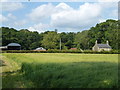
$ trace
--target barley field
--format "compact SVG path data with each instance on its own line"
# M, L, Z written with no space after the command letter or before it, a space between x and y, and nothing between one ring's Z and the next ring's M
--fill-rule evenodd
M56 53L4 53L0 56L1 58L2 63L0 67L1 69L2 67L2 87L5 88L117 88L118 86L118 55L116 54L84 54Z

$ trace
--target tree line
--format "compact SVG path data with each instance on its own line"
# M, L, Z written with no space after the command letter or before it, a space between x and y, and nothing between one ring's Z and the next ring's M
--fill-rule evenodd
M58 33L56 28L54 31L47 31L43 33L39 33L36 31L33 32L26 29L17 30L13 28L5 27L1 27L0 29L2 32L2 46L5 46L9 44L10 43L17 43L21 44L21 49L24 50L32 50L39 47L43 47L47 49L60 49L60 39L61 41L61 46L62 50L66 50L72 48L74 48L86 50L92 49L92 48L94 45L96 40L98 40L98 43L106 43L106 40L108 40L110 45L112 48L113 49L118 50L119 46L118 33L118 22L117 20L113 20L109 19L110 20L106 20L106 22L103 22L98 24L97 23L95 27L91 27L89 30L85 30L80 32L74 33L76 32L66 32Z

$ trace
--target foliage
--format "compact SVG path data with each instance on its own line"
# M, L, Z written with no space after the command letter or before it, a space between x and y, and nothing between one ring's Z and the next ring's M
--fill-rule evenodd
M89 31L88 35L89 39L89 45L91 49L94 44L96 39L97 41L98 39L98 43L106 43L106 40L108 40L110 45L113 49L118 49L118 21L114 20L107 20L107 21L96 25L96 26L91 28Z
M40 41L41 41L43 36L42 35L42 34L37 33L39 32L31 32L25 29L18 31L12 28L3 27L1 28L0 29L1 31L2 29L2 45L5 46L9 44L10 43L17 43L21 44L22 47L20 47L24 50L27 50L34 49L41 45Z
M68 33L62 32L60 35L61 40L62 44L62 49L69 49L77 46L74 45L75 34L76 35L75 33L71 32Z
M80 48L85 49L89 49L89 44L88 31L86 29L85 31L79 32L76 34L74 43L76 44L78 49L82 49Z
M16 30L12 28L5 27L1 27L0 30L2 30L2 42L3 46L4 46L10 43L17 43L21 44L22 48L22 50L32 50L34 49L42 46L47 49L59 49L60 47L60 38L61 40L61 44L62 50L66 50L72 48L76 48L85 50L92 49L92 48L94 45L96 40L98 40L98 43L106 43L107 39L108 40L110 45L112 48L113 49L118 50L120 48L118 35L119 28L118 27L118 21L109 19L105 22L100 23L95 26L96 27L92 27L88 30L85 30L80 32L74 33L75 32L64 33L66 32L58 33L56 28L55 31L47 31L43 33L33 32L30 31L26 29L18 30Z
M44 35L42 42L42 46L43 46L47 49L57 49L58 48L58 44L59 40L60 39L58 34L56 33L58 32L48 32L48 33Z

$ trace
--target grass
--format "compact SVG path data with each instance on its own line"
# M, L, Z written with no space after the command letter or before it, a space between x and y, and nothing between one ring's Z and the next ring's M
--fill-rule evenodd
M116 54L83 54L57 53L25 53L27 54L19 53L3 53L2 58L6 65L2 66L3 71L3 88L113 88L118 87L118 55Z

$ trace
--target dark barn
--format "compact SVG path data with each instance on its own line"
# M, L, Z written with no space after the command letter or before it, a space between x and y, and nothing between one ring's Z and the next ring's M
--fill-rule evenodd
M11 50L21 50L21 45L17 43L11 43L7 45L8 48L6 49Z

